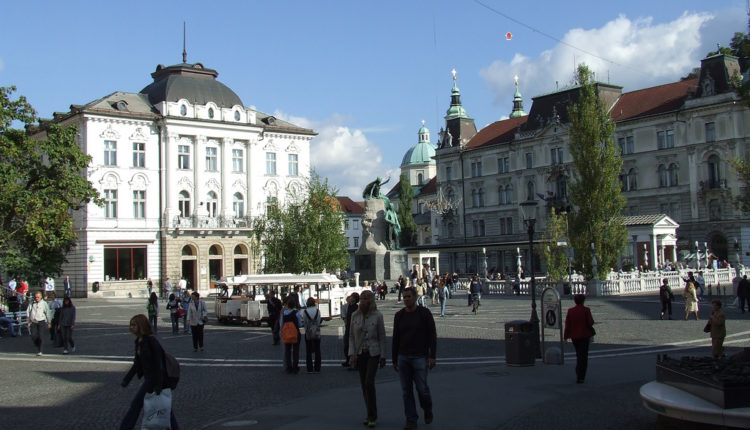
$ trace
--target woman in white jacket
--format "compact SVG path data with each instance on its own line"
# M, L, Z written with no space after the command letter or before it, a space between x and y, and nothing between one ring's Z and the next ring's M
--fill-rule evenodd
M206 305L204 301L200 300L200 294L196 291L191 294L192 301L187 310L187 321L191 328L194 351L198 351L198 347L202 351L204 351L204 325L207 321L208 317L208 313Z

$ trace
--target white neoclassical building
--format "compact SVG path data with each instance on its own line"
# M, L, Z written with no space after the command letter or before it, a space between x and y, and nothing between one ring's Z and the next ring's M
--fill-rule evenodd
M315 133L245 106L237 94L216 79L219 73L198 63L188 65L183 57L183 63L167 67L159 65L152 74L153 82L137 93L116 92L84 105L71 105L69 113L56 113L53 122L77 126L80 146L93 160L84 173L99 191L105 203L102 207L92 204L73 215L79 240L63 269L71 278L76 297L91 294L97 281L98 294L115 295L142 293L150 277L156 286L169 276L176 285L178 279L185 279L190 287L206 291L214 279L258 271L259 250L251 236L252 217L263 214L269 204L283 203L290 195L301 190L310 170L310 142Z

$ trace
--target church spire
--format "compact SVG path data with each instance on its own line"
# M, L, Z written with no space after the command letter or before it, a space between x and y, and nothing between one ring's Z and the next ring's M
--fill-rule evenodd
M456 77L457 73L455 67L451 72L453 76L453 85L451 93L451 104L449 108L446 113L445 119L456 118L467 118L468 116L466 112L461 103L460 96L460 91L458 87L456 82L457 78Z
M523 102L521 94L518 88L518 76L514 76L516 90L514 95L513 102L513 109L509 116L511 118L515 118L527 115L523 109Z
M186 24L184 20L183 25L183 45L182 60L183 64L187 64L186 42Z

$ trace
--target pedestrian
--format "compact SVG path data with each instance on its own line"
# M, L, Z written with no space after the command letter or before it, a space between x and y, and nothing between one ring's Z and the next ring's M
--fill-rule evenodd
M685 320L687 320L692 311L695 315L697 321L699 319L698 314L698 299L696 293L695 283L691 281L688 281L685 290L683 291L683 295L685 302Z
M170 317L172 329L172 334L178 334L179 330L179 312L181 309L180 302L179 298L176 297L174 293L170 293L166 307L166 309L170 311Z
M299 349L301 337L300 332L300 328L303 323L300 313L298 311L299 306L297 294L291 294L286 297L285 307L281 314L280 321L282 342L284 343L284 362L285 372L289 374L295 374L299 373Z
M416 286L417 301L417 305L423 307L425 306L425 282L424 278L419 277L417 281Z
M479 306L481 299L481 290L482 288L481 283L478 278L478 276L474 275L470 283L468 293L468 305L471 306L474 299L478 300L477 301L477 306ZM477 312L474 308L472 312Z
M162 297L166 298L168 294L172 292L172 284L169 276L167 276L166 279L163 284L163 293Z
M425 424L429 424L434 420L432 400L427 380L428 372L436 366L436 349L437 339L434 319L429 309L416 306L416 292L414 288L407 288L404 292L404 303L405 307L397 312L394 317L392 340L392 363L395 371L399 374L406 421L404 429L415 429L419 418L416 408L413 391L416 387L418 399L424 415Z
M405 287L404 285L405 281L403 275L400 275L395 285L397 289L398 294L397 299L397 303L401 303L403 291Z
M388 287L386 282L384 279L380 285L380 297L379 299L383 301L386 299L386 296L388 292Z
M440 316L445 318L446 303L450 293L448 286L444 281L441 281L440 284L437 295L438 296L441 310Z
M159 308L158 310L158 298L155 293L151 293L148 300L147 307L147 313L149 321L153 329L154 334L158 334L158 329L157 325Z
M63 285L64 285L64 297L71 297L72 295L72 285L68 275L66 275Z
M65 297L63 300L62 306L59 311L60 315L59 322L59 334L62 338L63 349L63 354L67 354L70 352L76 352L76 347L72 337L73 331L75 326L76 314L76 309L70 297Z
M358 308L358 304L360 299L360 295L355 292L347 297L347 307L345 319L345 331L343 340L344 344L344 352L345 360L342 364L342 366L351 370L356 370L349 367L349 341L351 322L351 318L354 313Z
M191 302L188 308L186 317L191 329L194 352L197 352L200 347L200 351L204 351L204 326L208 319L208 313L205 301L200 300L200 294L195 290L191 295Z
M743 275L743 277L740 281L737 288L738 306L741 313L745 313L745 304L748 303L748 310L750 311L750 303L747 302L750 295L750 282L747 278L747 275Z
M714 358L718 358L724 355L724 350L723 343L726 336L725 316L722 310L722 304L721 300L715 299L712 302L713 310L706 328L710 334L712 342L712 355Z
M581 294L577 294L573 297L575 305L568 310L565 321L564 334L565 341L571 338L576 352L576 369L577 383L584 383L587 370L588 352L591 339L595 334L593 317L589 308L584 306L585 299L585 295Z
M21 309L25 307L24 304L26 301L26 296L28 292L28 285L25 278L20 278L16 290L18 301L19 306Z
M319 373L321 369L321 335L320 331L321 321L321 317L320 312L316 305L315 299L311 297L307 298L306 308L302 312L305 330L306 358L306 363L307 373Z
M185 290L183 293L177 292L177 295L181 297L180 302L180 306L181 304L183 310L182 314L184 333L188 334L191 333L191 328L188 322L188 318L187 314L189 308L192 303L192 296Z
M147 283L147 289L149 296L152 294L153 290L153 283L151 279L152 278L148 278Z
M674 295L668 283L668 279L663 277L662 284L659 291L661 306L660 320L663 320L665 311L668 311L668 317L671 321L672 317L672 300L674 299Z
M349 362L351 367L358 369L361 387L365 403L367 415L363 423L370 428L375 428L377 419L377 406L375 384L375 378L378 367L383 368L386 362L385 355L385 330L383 314L377 308L374 298L374 294L370 291L363 291L360 296L358 310L352 315L349 344Z
M132 430L135 426L142 409L146 393L155 393L159 395L163 389L170 388L166 374L164 363L164 352L160 344L153 335L153 331L145 315L140 314L130 318L129 331L136 336L134 360L131 367L121 382L121 387L127 387L133 377L137 375L139 379L143 377L143 382L132 401L130 406L120 425L120 430ZM172 408L170 414L170 430L180 430Z
M276 296L276 292L272 291L266 294L266 298L268 314L268 323L272 331L273 345L280 345L280 315L282 311L282 303Z
M696 274L695 279L697 282L697 288L701 291L698 295L698 299L705 298L705 280L703 276L703 271L699 271L697 275Z
M187 280L183 278L181 278L178 282L178 286L180 293L181 294L182 294L186 293L188 288L187 284Z
M42 298L42 292L37 290L34 294L34 301L28 306L28 325L30 329L31 337L34 344L37 348L37 356L43 356L42 348L45 331L51 328L52 315L48 304Z
M0 326L6 326L10 333L12 337L16 337L17 335L15 328L15 321L7 317L5 313L0 308Z
M60 334L59 320L60 316L59 314L59 310L62 306L62 302L56 298L56 295L54 291L52 291L47 294L47 299L48 305L50 309L52 317L50 333L50 339L53 343L53 347L58 347L62 346L62 340Z

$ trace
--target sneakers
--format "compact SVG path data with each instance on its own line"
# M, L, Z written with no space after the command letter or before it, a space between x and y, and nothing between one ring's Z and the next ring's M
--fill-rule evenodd
M63 354L69 354L69 352L66 348L63 352Z
M424 420L426 424L429 424L433 422L434 416L432 412L425 412Z
M44 354L40 351L35 355L40 356L41 356Z

